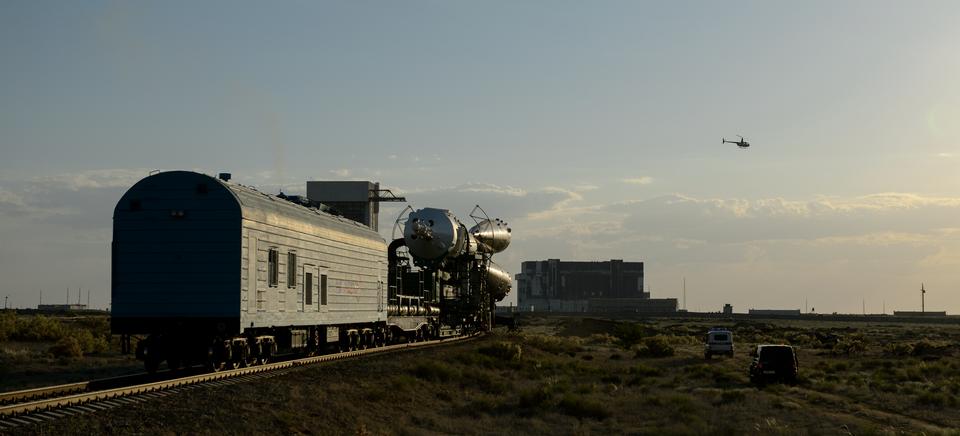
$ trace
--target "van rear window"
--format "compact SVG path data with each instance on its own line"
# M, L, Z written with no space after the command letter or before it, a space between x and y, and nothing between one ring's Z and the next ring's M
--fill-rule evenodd
M728 341L729 339L728 335L726 334L715 334L711 336L713 341L721 342Z
M792 361L794 357L793 354L793 350L789 347L762 347L760 353L760 359L774 361Z

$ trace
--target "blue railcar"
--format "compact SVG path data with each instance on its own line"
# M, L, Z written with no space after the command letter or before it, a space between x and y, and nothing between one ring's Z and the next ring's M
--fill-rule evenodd
M281 349L315 351L331 344L344 348L383 344L392 334L387 327L387 244L378 233L362 224L203 174L185 171L155 173L137 183L122 196L114 211L114 237L112 248L112 327L115 334L138 337L137 354L151 371L164 359L172 368L202 360L215 370L267 361Z

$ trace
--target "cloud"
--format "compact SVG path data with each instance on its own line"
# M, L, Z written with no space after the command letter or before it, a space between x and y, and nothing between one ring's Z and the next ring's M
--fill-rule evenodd
M663 265L695 265L699 268L718 268L722 265L753 265L761 271L782 271L794 268L832 269L844 263L859 274L871 274L870 269L907 273L928 257L927 264L946 264L960 257L949 250L940 253L940 248L954 240L960 241L960 231L955 226L960 220L960 199L905 193L882 193L853 197L821 197L805 200L779 198L748 199L736 198L703 198L682 194L669 194L642 200L631 200L602 204L592 203L591 193L571 193L548 209L528 215L514 223L515 246L529 255L599 260L612 258L651 259ZM552 253L542 247L551 247Z
M340 169L336 169L330 170L330 173L338 177L344 178L350 176L351 172L349 169L343 168L338 168Z
M9 216L22 216L31 214L35 212L35 209L26 203L24 196L0 187L0 215Z
M522 197L527 195L527 192L522 189L509 186L500 186L492 184L478 183L468 183L455 188L461 192L486 193L502 194L503 195L517 197Z
M641 177L631 178L627 178L621 179L622 182L627 184L642 185L647 185L653 183L653 178L648 176L643 176Z
M149 169L103 169L101 170L94 170L50 176L39 177L27 182L35 186L41 186L47 189L64 189L76 192L85 189L120 188L128 188L149 174Z

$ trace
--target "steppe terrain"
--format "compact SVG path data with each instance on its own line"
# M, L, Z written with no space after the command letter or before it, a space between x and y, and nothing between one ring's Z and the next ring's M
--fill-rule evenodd
M615 321L586 317L526 317L518 332L501 329L469 343L321 365L254 382L191 390L144 403L64 419L26 429L18 429L18 433L55 434L207 433L404 434L960 434L960 424L960 325L792 321L714 321L687 319ZM790 343L799 349L800 378L796 386L772 384L759 388L748 383L749 348L758 343ZM704 360L701 335L713 325L732 329L738 346L735 357ZM6 375L27 376L2 363ZM96 352L79 359L98 359Z

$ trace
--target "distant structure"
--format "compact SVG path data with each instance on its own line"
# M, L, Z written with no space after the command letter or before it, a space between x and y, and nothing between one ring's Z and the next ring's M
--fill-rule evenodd
M726 315L732 315L733 313L733 309L732 305L728 303L729 304L724 304L723 309L723 314Z
M395 195L389 190L380 188L379 183L364 181L307 181L307 199L311 202L318 202L333 208L344 217L361 223L378 232L379 202L402 202L406 199Z
M624 312L644 314L655 314L672 313L677 312L677 298L654 299L650 298L593 298L588 300L587 305L588 312Z
M749 315L766 316L772 315L775 316L801 316L801 309L749 309Z
M550 259L543 261L527 261L522 263L520 273L515 276L518 283L518 311L570 312L621 312L652 313L675 312L677 308L677 299L650 299L650 292L644 292L644 271L643 262L626 262L621 259L613 259L609 261L562 261L558 259Z
M900 317L946 317L947 315L946 311L931 312L921 311L894 311L893 315Z
M87 310L88 306L87 304L39 304L38 307L38 311L43 312L55 312L74 311L78 311Z

